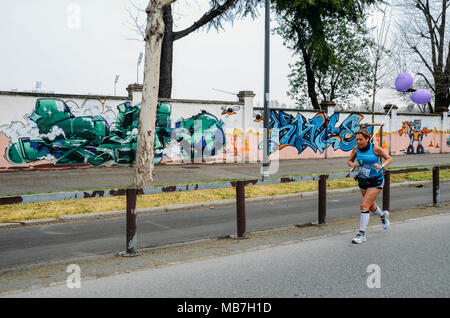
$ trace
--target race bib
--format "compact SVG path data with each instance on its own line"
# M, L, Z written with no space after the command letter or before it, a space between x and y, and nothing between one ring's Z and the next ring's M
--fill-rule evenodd
M371 172L371 168L366 166L360 166L358 170L358 173L360 177L365 178L369 178L370 172Z

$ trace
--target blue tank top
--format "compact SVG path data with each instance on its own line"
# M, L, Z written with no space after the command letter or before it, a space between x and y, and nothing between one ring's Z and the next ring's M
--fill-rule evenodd
M375 153L373 149L373 144L369 142L369 149L366 151L361 151L357 146L356 156L356 160L360 166L358 169L358 176L364 178L380 177L384 177L382 170L378 170L372 165L376 163L376 164L381 165L380 158Z

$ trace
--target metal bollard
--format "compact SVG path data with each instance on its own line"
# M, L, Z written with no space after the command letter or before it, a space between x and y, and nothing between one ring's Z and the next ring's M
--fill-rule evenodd
M243 181L237 181L236 188L236 195L237 217L237 237L235 238L247 238L246 229L246 225L245 202L245 182Z
M441 205L440 202L440 180L439 176L440 172L440 167L438 166L434 167L433 168L433 206L435 206L437 207Z
M136 216L137 189L127 189L126 192L127 209L126 222L126 251L118 253L120 256L131 257L137 256L140 254L137 250L137 240L136 231L137 227Z
M385 170L385 182L383 190L383 210L390 211L390 177L391 173L389 170Z
M319 178L319 187L318 206L319 210L318 219L318 224L321 225L325 225L326 223L326 186L327 188L326 181L329 175L320 175Z

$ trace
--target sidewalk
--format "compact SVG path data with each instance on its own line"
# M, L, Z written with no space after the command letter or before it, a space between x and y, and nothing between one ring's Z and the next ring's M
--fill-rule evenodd
M126 167L120 167L108 168L98 168L38 171L21 171L0 173L0 195L15 195L29 193L39 193L73 191L83 189L125 188L133 183L134 168ZM261 178L261 163L232 163L230 164L209 164L161 166L155 166L155 185L178 184L218 180L241 179L252 179ZM346 162L348 158L334 158L330 159L279 160L279 168L273 177L310 174L326 174L336 172L348 172L349 169ZM450 154L425 154L421 155L413 155L393 156L393 162L388 168L411 166L425 166L441 164L450 164Z
M66 272L68 264L77 264L81 269L81 280L84 281L118 274L163 267L202 260L221 257L274 247L307 241L335 235L348 235L350 241L359 224L359 215L354 218L331 223L326 226L293 226L249 233L247 240L216 238L192 241L154 248L140 249L141 256L133 258L125 258L112 254L97 255L90 257L68 259L61 261L14 267L15 268L0 269L0 295L21 291L56 285L65 285L67 279L70 274ZM395 212L390 215L391 225L427 218L450 213L450 203L439 207L429 207ZM379 220L372 217L368 229L380 227Z

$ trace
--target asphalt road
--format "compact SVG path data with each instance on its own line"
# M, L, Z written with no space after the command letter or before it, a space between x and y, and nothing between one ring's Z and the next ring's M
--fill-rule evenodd
M352 245L350 241L353 233L342 234L249 252L139 271L91 280L82 281L79 289L70 289L64 284L48 288L41 288L16 294L7 295L7 297L115 297L119 298L162 297L179 297L181 306L188 297L220 298L309 297L366 297L370 298L387 297L450 297L450 244L448 238L448 230L450 226L450 215L446 214L392 225L388 231L384 231L379 227L370 229L370 239L362 245ZM164 310L175 313L178 306ZM374 310L383 312L384 308L381 304ZM220 306L217 310L212 308L211 314L220 310ZM276 312L281 309L273 308Z
M119 252L125 249L126 233L125 218L120 219L100 220L90 222L68 223L0 230L0 268L18 265L31 264L59 259L92 255L103 253ZM219 237L236 233L236 206L230 206L211 209L138 216L137 234L138 248L150 247L202 238ZM247 232L296 224L302 224L317 221L317 198L309 199L277 201L260 204L247 204L246 208L247 220ZM391 212L421 207L432 202L432 187L427 187L415 188L391 189ZM339 220L358 217L361 195L357 193L342 195L327 196L327 222ZM450 184L441 184L441 202L450 201ZM382 207L380 195L378 205Z
M98 168L59 170L31 171L9 171L0 173L0 195L15 195L33 193L59 192L92 189L115 188L122 188L130 186L133 182L134 169L125 167L115 167L113 168ZM155 166L155 184L177 184L221 179L260 178L261 163L227 164ZM347 158L334 158L330 159L287 160L279 161L279 166L274 176L279 176L337 172L348 171ZM390 167L397 167L442 164L450 164L450 154L424 154L422 155L406 155L393 157L394 161Z

